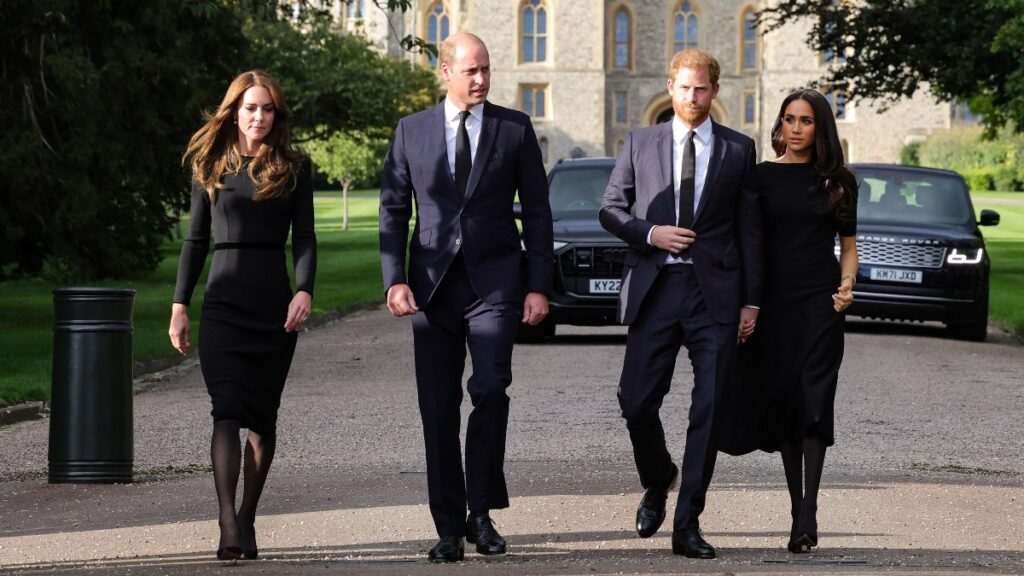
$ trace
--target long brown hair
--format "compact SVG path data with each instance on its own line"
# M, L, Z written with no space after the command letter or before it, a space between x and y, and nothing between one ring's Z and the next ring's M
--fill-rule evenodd
M221 179L225 173L239 173L245 164L237 146L238 129L234 122L234 114L245 92L255 86L264 87L269 93L274 106L274 121L270 131L260 145L256 155L248 164L246 169L256 189L253 199L259 201L278 197L294 187L293 166L302 156L291 149L290 116L279 85L271 77L261 70L251 70L238 75L231 83L218 108L214 113L203 111L204 124L191 138L181 160L184 165L190 163L194 178L209 194L211 202L216 201L216 190L224 187Z
M837 206L841 209L848 210L857 202L857 185L855 177L846 163L831 105L821 93L812 89L799 89L790 93L783 101L771 132L772 148L778 156L784 155L787 147L782 135L782 124L786 109L790 103L797 99L805 101L811 106L815 117L815 139L812 158L817 174L816 190L827 195L826 207L830 209Z

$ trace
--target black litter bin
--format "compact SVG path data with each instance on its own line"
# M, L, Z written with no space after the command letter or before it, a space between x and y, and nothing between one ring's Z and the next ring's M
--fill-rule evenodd
M131 289L85 288L60 288L54 290L55 313L49 449L49 483L100 483L131 482L133 470L132 311L135 291Z

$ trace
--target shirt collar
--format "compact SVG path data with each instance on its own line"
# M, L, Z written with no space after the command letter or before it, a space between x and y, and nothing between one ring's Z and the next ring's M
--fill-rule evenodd
M446 97L444 101L445 116L446 122L458 122L460 110L452 103L450 99ZM482 122L482 115L484 106L483 102L470 108L469 111L474 120L478 122Z
M713 123L709 115L701 124L696 127L696 136L699 141L705 144L709 142L713 131ZM673 140L678 143L682 143L687 133L690 129L682 123L682 122L677 116L673 116L672 125Z

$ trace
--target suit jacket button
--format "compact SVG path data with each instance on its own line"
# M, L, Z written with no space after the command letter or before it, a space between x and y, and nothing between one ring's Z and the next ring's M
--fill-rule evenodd
M456 239L455 243L457 246L461 245L461 238L457 238L459 239Z

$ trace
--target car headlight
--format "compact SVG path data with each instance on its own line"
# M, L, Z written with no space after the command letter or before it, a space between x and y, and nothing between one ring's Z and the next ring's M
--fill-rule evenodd
M949 253L946 260L948 264L958 265L959 264L977 264L982 261L984 248L953 248Z
M553 250L557 251L558 250L568 245L569 243L555 240L553 243ZM521 247L523 251L527 250L524 242L521 238Z

